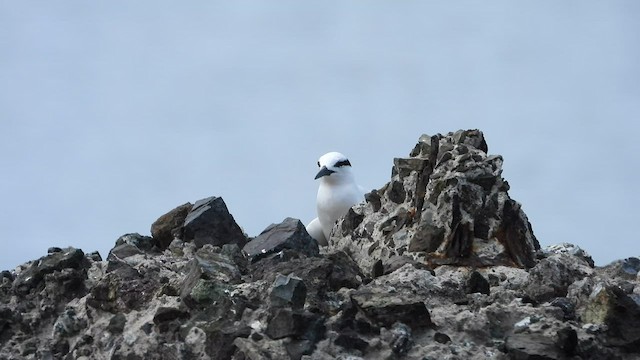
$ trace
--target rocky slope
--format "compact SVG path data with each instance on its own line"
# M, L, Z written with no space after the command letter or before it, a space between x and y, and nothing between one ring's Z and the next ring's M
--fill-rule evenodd
M502 158L488 155L482 132L470 130L442 135L422 136L408 158L394 159L391 182L367 195L367 202L356 206L334 227L329 246L320 249L298 220L289 218L268 228L255 239L246 238L219 196L181 205L158 219L151 227L152 238L130 233L118 239L106 259L74 248L51 248L46 256L0 274L0 359L470 359L640 359L640 259L624 259L603 267L595 267L589 255L575 245L563 244L541 249L519 204L508 196L508 184L501 176Z

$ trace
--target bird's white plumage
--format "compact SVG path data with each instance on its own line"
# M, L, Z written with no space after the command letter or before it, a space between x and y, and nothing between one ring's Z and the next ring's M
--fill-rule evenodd
M337 220L344 216L352 206L364 200L364 192L360 186L356 184L349 161L343 154L336 152L330 152L320 157L318 163L320 170L315 179L320 179L320 183L317 195L317 213L318 217L311 221L306 228L308 233L322 245L327 245L331 231Z

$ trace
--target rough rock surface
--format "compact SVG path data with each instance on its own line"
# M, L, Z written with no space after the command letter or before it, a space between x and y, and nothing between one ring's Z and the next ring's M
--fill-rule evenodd
M176 208L154 223L151 237L133 233L120 236L104 262L97 253L86 254L79 249L51 247L47 255L13 269L0 272L0 359L473 359L640 359L640 259L633 257L597 268L588 254L575 245L561 244L540 249L521 206L508 197L506 182L500 176L501 158L487 155L487 145L479 131L462 131L445 135L423 136L409 158L395 160L391 182L367 195L367 202L354 207L335 227L329 246L319 251L295 218L271 226L245 247L246 239L221 199L214 197Z
M529 268L535 266L535 251L539 249L539 244L519 203L508 196L509 184L501 177L503 160L501 156L487 155L487 145L481 132L477 130L461 130L447 135L421 136L410 157L394 159L391 181L380 189L366 195L367 201L352 208L334 229L329 240L329 250L342 250L352 255L364 273L370 274L376 263L382 261L383 268L395 256L404 256L433 266L444 265L487 266L496 264Z

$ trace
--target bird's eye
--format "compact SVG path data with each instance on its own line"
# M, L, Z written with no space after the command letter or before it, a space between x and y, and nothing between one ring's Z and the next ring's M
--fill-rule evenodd
M317 164L319 168L320 166L320 164L318 160Z
M350 161L345 159L345 160L340 161L335 164L336 167L349 166L351 166L350 162L348 162Z

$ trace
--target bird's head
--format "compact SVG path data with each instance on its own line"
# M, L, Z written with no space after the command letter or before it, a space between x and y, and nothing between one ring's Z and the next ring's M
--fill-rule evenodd
M320 169L315 178L316 179L324 178L327 180L337 180L341 178L352 177L351 168L351 164L345 155L337 152L330 152L321 156L318 161L318 166Z

